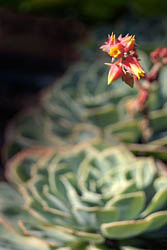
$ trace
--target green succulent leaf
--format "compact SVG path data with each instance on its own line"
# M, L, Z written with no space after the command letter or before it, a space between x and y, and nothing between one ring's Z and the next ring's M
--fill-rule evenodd
M41 249L46 250L50 250L50 248L48 244L43 240L36 237L26 236L20 234L5 221L4 220L0 218L0 248L2 249L13 250L11 249L22 250L29 250L27 249L37 250Z
M154 212L159 209L163 207L164 205L166 208L167 204L167 189L163 189L159 191L158 191L154 196L149 204L149 206L143 211L142 216L146 216L151 213Z
M119 195L113 199L112 199L106 203L106 208L115 207L117 208L119 212L119 216L118 220L122 220L129 219L129 220L138 216L143 209L146 201L144 192L137 192L135 193L123 194Z
M137 121L133 120L134 121L130 120L126 121L120 121L114 124L108 126L105 131L106 133L106 138L112 138L112 136L116 137L117 138L121 141L129 143L131 143L135 141L138 141L141 136L141 130Z
M148 155L152 155L163 160L167 160L166 151L167 140L165 131L167 126L166 97L163 90L165 85L165 66L160 74L159 81L159 86L153 83L150 89L150 94L148 102L150 122L150 135L147 142L142 145L139 142L143 141L143 130L141 125L142 117L136 110L134 100L136 100L137 92L136 88L131 89L119 80L110 86L106 84L107 69L104 65L104 58L99 58L93 63L86 62L78 64L70 68L66 75L61 80L59 84L52 87L42 99L42 107L37 109L30 110L27 114L21 114L19 119L15 120L9 127L5 146L3 151L4 159L9 153L10 155L23 148L29 148L33 146L44 146L65 147L77 144L78 145L88 141L95 142L102 136L112 144L116 144L120 141L127 143L130 150L138 154L146 152ZM140 51L143 66L146 70L150 68L148 57L145 52ZM132 86L132 78L128 83ZM152 147L154 143L160 147ZM28 170L27 175L23 178L28 178Z
M161 211L154 213L150 215L147 217L147 221L151 222L150 223L148 228L147 229L148 231L152 231L156 230L156 229L161 227L167 224L167 211Z
M162 176L156 179L154 184L155 188L157 191L162 189L166 189L167 187L167 176Z
M149 186L152 182L155 176L156 171L154 161L150 158L148 158L144 160L143 161L142 158L140 160L135 163L133 163L137 166L129 173L132 175L133 175L136 182L138 188L145 188Z
M111 208L105 208L97 210L96 215L99 226L100 225L104 223L111 222L118 220L119 216L119 211L118 209L114 207L109 207Z
M104 242L104 238L99 234L95 234L86 232L76 232L76 234L80 239L81 240L88 242L87 241L98 243L102 243Z
M150 222L146 220L140 220L132 221L134 220L130 220L128 221L121 221L109 223L106 223L101 226L101 231L104 236L109 238L116 239L120 239L129 238L135 236L144 232L149 226Z
M166 226L167 220L167 206L166 171L159 162L155 162L152 158L137 158L133 155L123 146L112 146L106 142L100 140L96 142L84 144L66 150L51 148L40 148L32 150L27 150L20 153L8 162L6 175L11 185L4 183L0 183L0 212L1 216L0 229L3 232L0 235L0 244L6 244L9 249L13 246L17 249L28 250L28 246L34 250L41 249L66 249L70 250L85 249L109 249L110 243L116 250L119 245L121 250L124 247L148 247L149 235L156 232L161 240L165 239L165 233L161 235L161 231ZM23 248L20 240L28 243ZM145 240L140 240L144 234ZM37 247L38 240L40 248ZM10 229L8 233L5 230ZM17 191L13 188L16 187Z
M118 121L119 117L118 117L119 115L115 105L114 104L110 104L100 107L92 108L88 110L87 116L86 118L88 119L96 125L97 124L101 127L103 128L107 126L108 125L116 123Z

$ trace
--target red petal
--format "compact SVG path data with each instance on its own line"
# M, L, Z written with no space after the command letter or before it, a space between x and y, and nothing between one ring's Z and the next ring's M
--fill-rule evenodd
M123 74L121 66L114 64L112 64L109 71L108 78L108 84L110 84L114 81L121 77L122 77Z

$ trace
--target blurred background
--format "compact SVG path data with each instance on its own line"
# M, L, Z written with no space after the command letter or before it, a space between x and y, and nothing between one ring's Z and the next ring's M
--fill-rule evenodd
M93 62L103 54L99 50L99 45L105 41L108 33L125 34L135 34L138 46L148 52L157 46L166 46L167 42L167 2L155 0L135 0L131 1L117 0L86 0L82 1L76 0L0 0L0 112L1 116L0 123L0 146L3 146L4 132L6 127L10 119L12 119L17 112L39 104L39 94L41 90L58 81L70 66L80 61L88 60Z

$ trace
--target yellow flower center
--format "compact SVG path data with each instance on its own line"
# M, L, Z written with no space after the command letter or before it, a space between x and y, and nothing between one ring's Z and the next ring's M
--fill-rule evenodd
M135 66L137 65L131 64L130 65L130 66L134 74L135 75L136 75L139 80L141 78L139 77L144 77L144 70L143 72L142 68Z
M117 58L121 53L121 52L118 46L114 46L110 48L109 55L115 58Z

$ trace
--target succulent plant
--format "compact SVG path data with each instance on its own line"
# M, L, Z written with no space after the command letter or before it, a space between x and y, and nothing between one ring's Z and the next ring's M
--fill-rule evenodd
M52 145L56 146L61 145L71 145L89 140L96 140L98 136L102 136L110 142L120 140L128 144L129 149L138 154L152 155L163 160L167 160L166 148L167 144L167 136L166 132L167 124L166 95L164 90L165 86L165 78L166 72L165 67L159 78L161 83L159 86L156 82L152 84L150 97L148 102L148 106L150 111L150 123L151 131L147 131L150 133L149 140L145 141L142 138L142 133L144 130L143 119L140 113L134 118L130 109L134 104L134 100L137 94L137 90L129 88L119 80L110 86L106 86L107 67L103 65L104 60L99 59L94 63L81 63L73 67L58 84L42 95L42 108L30 111L22 115L12 123L7 131L6 142L3 153L7 158L21 149L39 145L44 146ZM141 63L146 71L149 67L149 60L144 52L140 52Z
M100 108L99 113L102 112L99 116L97 126L94 123L98 120L91 115L90 115L86 106L86 103L79 103L77 98L69 94L76 92L81 96L80 100L83 101L87 98L87 93L89 99L89 94L87 90L87 85L82 84L85 79L81 79L81 75L85 76L87 70L90 65L82 64L75 69L75 67L67 74L63 80L62 85L60 82L61 88L58 84L42 95L43 100L42 107L30 110L26 113L25 111L12 121L9 126L6 133L6 143L3 154L10 156L21 150L23 148L28 148L32 146L43 145L41 146L56 145L66 145L79 143L91 138L93 139L100 135L99 125L102 127L107 124L108 125L114 121L118 121L115 105L110 103L110 94L107 94L106 88L101 86L105 86L105 79L104 74L107 73L102 61L101 61L92 65L89 75L87 71L88 81L91 76L91 72L94 76L99 70L103 71L103 75L100 79L104 82L100 85L105 91L99 90L99 95L89 104L91 105ZM125 93L119 91L115 93L114 98L116 102L122 98ZM79 78L80 91L79 93L77 87L78 79ZM66 90L66 83L70 83L68 87ZM106 101L108 105L104 105ZM106 107L108 111L106 115ZM91 92L93 98L93 92ZM96 121L93 122L94 118Z
M7 178L10 184L0 182L0 249L35 250L51 250L55 249L66 250L77 250L81 249L86 250L115 249L127 250L138 249L166 249L167 223L167 173L162 167L160 163L156 163L152 158L137 158L130 153L127 149L122 146L110 146L105 142L100 141L93 144L83 144L79 146L73 147L70 150L50 148L39 148L23 151L10 160L7 166L6 173Z

